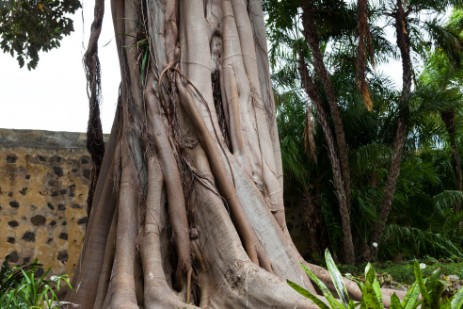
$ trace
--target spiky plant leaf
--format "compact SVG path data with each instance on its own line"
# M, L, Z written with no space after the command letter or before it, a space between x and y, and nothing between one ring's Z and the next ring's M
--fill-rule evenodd
M430 308L431 304L431 300L425 284L421 270L420 265L416 260L414 263L414 272L416 279L417 284L418 284L422 297L423 307L426 308Z
M433 197L433 205L440 210L452 208L458 202L462 202L463 200L463 193L462 191L454 190L445 190L440 193L434 196Z
M451 309L458 309L463 307L463 288L461 288L453 297L451 303Z
M412 309L416 308L419 304L418 298L419 300L420 290L418 285L416 281L409 289L406 294L401 304L404 309Z
M380 284L376 278L372 285L375 296L377 301L380 306L380 308L384 308L383 302L382 299L382 295L381 288Z
M327 267L337 292L344 305L348 307L350 300L342 275L338 269L328 249L326 249L325 252L325 259Z
M450 240L441 234L431 231L413 227L403 226L395 224L389 224L386 228L382 243L383 243L382 249L385 251L391 251L390 255L396 250L401 250L402 252L406 252L410 255L418 256L427 253L434 256L449 256L454 255L461 258L463 255L462 251Z
M442 297L442 294L448 283L442 280L440 280L441 270L442 269L436 269L427 280L426 285L427 285L427 289L429 292L431 303L431 308L444 308L444 302L442 301L446 300Z
M394 309L404 309L401 304L400 301L399 297L394 293L391 297L391 307L389 308Z
M382 300L381 289L378 281L377 281L375 272L371 264L369 262L365 269L365 283L361 286L362 294L361 308L371 308L380 309L384 308Z
M336 308L343 308L342 304L338 301L335 298L323 282L310 270L303 264L301 262L301 265L304 270L309 277L319 288L322 292L324 296L327 300L333 309Z
M311 293L307 290L296 283L290 280L287 280L287 282L292 288L305 297L309 299L316 304L319 308L324 309L330 309L327 305L320 300L317 296Z

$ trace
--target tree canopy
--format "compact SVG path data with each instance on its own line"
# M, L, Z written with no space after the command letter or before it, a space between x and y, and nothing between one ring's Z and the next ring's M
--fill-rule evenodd
M69 35L73 30L73 22L69 15L75 13L81 6L80 0L5 0L0 2L0 46L4 53L8 53L13 57L15 57L20 67L26 66L29 70L36 68L38 64L40 51L46 52L54 48L58 48L63 37Z

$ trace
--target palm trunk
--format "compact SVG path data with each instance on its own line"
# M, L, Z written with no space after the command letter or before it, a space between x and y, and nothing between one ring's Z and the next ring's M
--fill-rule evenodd
M462 180L461 161L456 140L455 115L455 110L449 110L447 111L441 112L441 117L446 127L447 131L449 135L449 139L452 155L452 160L456 181L455 185L455 189L461 191L462 189ZM461 210L461 203L459 200L454 206L454 212L456 213Z
M312 191L312 188L307 188L307 191L304 196L303 201L303 208L304 222L306 226L307 234L308 253L312 260L315 260L323 255L324 249L328 247L326 243L322 243L321 233L322 221L321 210L319 200L320 195L319 192L315 192L315 195Z
M350 225L350 211L340 166L340 159L336 150L335 141L330 127L328 122L328 118L323 108L314 82L308 72L302 53L299 53L299 73L301 77L303 87L311 99L316 109L318 121L320 123L325 139L327 146L329 159L331 164L333 175L333 182L337 199L338 200L342 223L343 237L343 248L345 255L345 262L350 263L355 263L355 258L352 235Z
M340 206L343 234L343 245L346 263L354 263L355 257L350 221L351 194L350 190L351 186L347 144L346 140L340 112L328 72L324 64L323 57L320 49L318 36L313 19L313 4L309 1L303 1L303 12L302 17L304 29L304 35L312 52L313 60L313 65L317 76L322 82L330 110L330 115L333 122L335 141L333 145L336 148L328 151L336 154L337 159L330 160L332 165L334 181L338 183L335 187L337 188L338 201L340 201ZM339 174L338 171L335 165L339 165ZM325 139L327 136L324 130ZM342 191L338 188L342 186Z
M368 0L358 0L357 3L358 8L357 17L358 43L356 65L357 85L362 95L364 103L369 112L373 107L373 103L369 92L366 78L367 58L367 54L368 46L371 51L371 45L370 34L368 24Z
M391 165L389 169L383 200L380 207L380 213L379 220L372 237L372 242L380 243L381 239L383 235L390 211L391 210L398 177L400 173L400 166L402 158L404 146L408 131L407 126L409 102L411 96L412 74L412 69L410 53L410 40L408 28L407 14L404 9L402 0L397 0L397 11L395 16L396 22L397 44L400 50L402 59L403 77L403 86L401 96L399 100L399 113L395 135L393 145L393 153ZM376 252L376 248L372 248L372 252Z

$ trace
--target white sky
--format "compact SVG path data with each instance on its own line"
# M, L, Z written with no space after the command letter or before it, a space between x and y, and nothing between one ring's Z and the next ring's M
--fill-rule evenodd
M61 41L61 47L48 52L39 54L40 60L37 69L30 71L25 67L20 69L17 61L8 54L0 53L0 128L33 129L60 131L85 132L88 118L88 105L85 76L82 63L82 58L87 44L90 27L93 17L93 0L83 0L84 18L80 9L73 18L75 31ZM110 8L108 6L105 11L104 25L100 40L99 53L102 66L102 82L103 98L101 107L103 129L105 133L109 133L112 125L117 99L118 88L120 77L118 62L113 33Z
M61 47L46 53L40 53L40 59L37 69L30 71L25 68L20 69L17 61L8 54L3 54L0 50L0 128L31 129L78 132L85 132L88 118L88 101L86 93L86 82L82 62L82 58L87 44L90 27L93 19L93 0L83 0L83 19L81 9L73 16L75 30L71 35L64 38L61 43ZM115 111L120 76L109 5L109 0L107 4L103 29L99 42L99 52L102 69L102 87L103 95L101 108L103 131L109 133L111 128ZM395 62L378 69L389 72L394 78L397 84L401 84L400 78L401 70L400 63Z

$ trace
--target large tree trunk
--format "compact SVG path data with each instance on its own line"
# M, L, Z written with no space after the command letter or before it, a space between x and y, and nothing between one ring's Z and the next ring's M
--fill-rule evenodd
M280 154L269 75L263 17L260 1L227 0L153 0L149 1L113 0L112 5L122 77L117 113L107 146L95 192L80 263L73 280L75 288L67 294L67 300L84 308L209 308L317 308L287 285L285 279L290 279L313 291L312 285L299 266L303 261L289 237L284 218ZM102 23L102 0L97 0L95 13L96 23ZM314 265L309 265L323 280L328 281L327 271ZM360 293L352 282L347 282L351 293L358 298Z
M282 180L278 138L276 133L273 100L270 87L260 2L255 1L246 6L243 1L190 1L113 1L113 13L120 59L122 81L118 111L95 192L93 206L80 265L75 277L75 289L67 297L84 308L121 307L182 307L188 303L219 308L233 307L310 306L308 302L288 287L284 279L288 278L308 287L313 288L298 266L301 260L286 231L282 194ZM101 23L103 4L99 0L96 7L96 25ZM218 113L227 121L217 122Z

